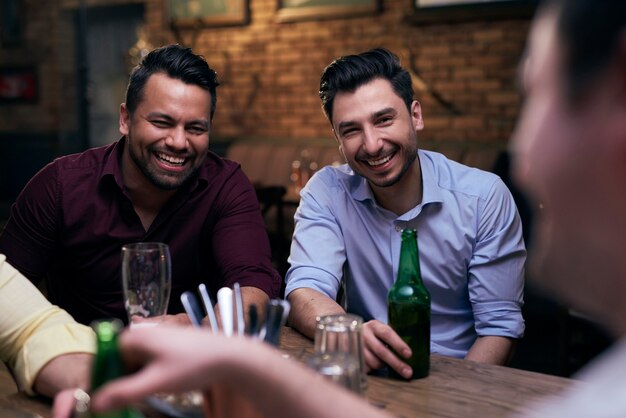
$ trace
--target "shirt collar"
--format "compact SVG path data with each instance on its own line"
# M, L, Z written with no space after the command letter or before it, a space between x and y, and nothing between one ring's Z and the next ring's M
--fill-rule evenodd
M121 139L110 145L106 153L107 154L101 176L101 181L103 181L107 178L111 178L117 185L121 189L123 189L123 178L121 166L121 161L126 141L125 137L122 137Z
M433 162L432 158L429 157L426 152L419 150L418 152L418 156L420 163L422 177L423 191L422 206L431 203L443 203L444 199L439 183L439 178L437 170Z
M101 177L101 182L106 178L111 178L122 191L124 187L123 177L121 163L127 139L124 136L117 141L109 146L108 155L104 164ZM191 181L191 183L184 185L181 189L188 191L194 191L200 184L205 185L209 183L209 171L206 166L206 164L202 165L196 178Z

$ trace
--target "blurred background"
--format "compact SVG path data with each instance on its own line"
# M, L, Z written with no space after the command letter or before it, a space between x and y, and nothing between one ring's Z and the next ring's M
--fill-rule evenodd
M507 144L519 112L522 98L517 83L517 70L536 3L531 0L46 0L0 0L0 229L8 217L11 204L31 176L53 158L119 140L118 117L130 69L152 48L171 43L181 44L204 56L219 75L218 104L211 135L211 150L239 162L257 188L260 204L266 217L276 266L284 275L298 190L315 170L324 165L341 162L328 122L323 115L317 93L321 71L336 57L382 46L395 52L410 71L426 125L420 136L420 147L440 151L455 160L500 174L509 185ZM567 377L608 345L611 339L587 319L539 294L531 283L527 285L526 304L527 335L519 347L513 366ZM524 197L510 184L520 209L527 239L532 220Z

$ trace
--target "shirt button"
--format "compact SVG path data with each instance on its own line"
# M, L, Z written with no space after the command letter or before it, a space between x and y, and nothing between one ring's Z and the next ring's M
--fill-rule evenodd
M395 230L399 232L402 231L403 228L400 226L396 225L395 228Z

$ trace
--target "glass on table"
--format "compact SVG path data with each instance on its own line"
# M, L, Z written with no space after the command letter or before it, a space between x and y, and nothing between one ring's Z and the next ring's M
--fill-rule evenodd
M122 275L125 307L129 318L129 324L133 327L154 325L158 322L149 319L165 315L167 311L171 290L171 262L169 248L167 244L155 242L142 242L123 245L121 250L122 262Z
M325 355L333 355L337 353L342 353L351 359L357 367L358 385L349 388L358 393L363 394L367 387L367 378L364 359L363 348L362 327L363 321L361 317L351 314L336 314L332 315L328 315L317 318L315 338L315 350L316 354ZM336 356L329 356L327 359L322 356L318 356L321 362L342 360ZM344 366L346 374L351 370L348 366ZM332 368L327 372L332 373Z
M317 352L307 359L307 366L334 382L360 395L363 391L360 373L360 366L356 357L343 352L337 352L323 353Z

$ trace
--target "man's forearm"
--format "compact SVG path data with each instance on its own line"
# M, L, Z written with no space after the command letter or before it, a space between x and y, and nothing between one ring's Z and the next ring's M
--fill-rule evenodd
M249 316L249 310L251 305L256 305L258 314L262 319L264 316L265 308L269 300L269 296L265 292L258 288L251 286L241 287L241 292L244 309L244 322ZM221 316L218 302L214 307L215 315L219 325L221 328Z
M61 390L71 388L80 388L85 390L89 390L89 385L90 373L93 355L81 353L75 353L58 356L54 358L43 367L35 379L34 390L40 394L52 397Z
M289 324L310 338L314 338L316 320L317 316L341 313L345 312L343 308L333 300L327 296L315 290L306 288L301 288L295 290L289 294L288 299L291 305L291 309L289 317Z
M501 365L506 365L511 359L513 355L517 340L505 337L493 336L483 336L478 338L468 352L465 359L478 362Z

